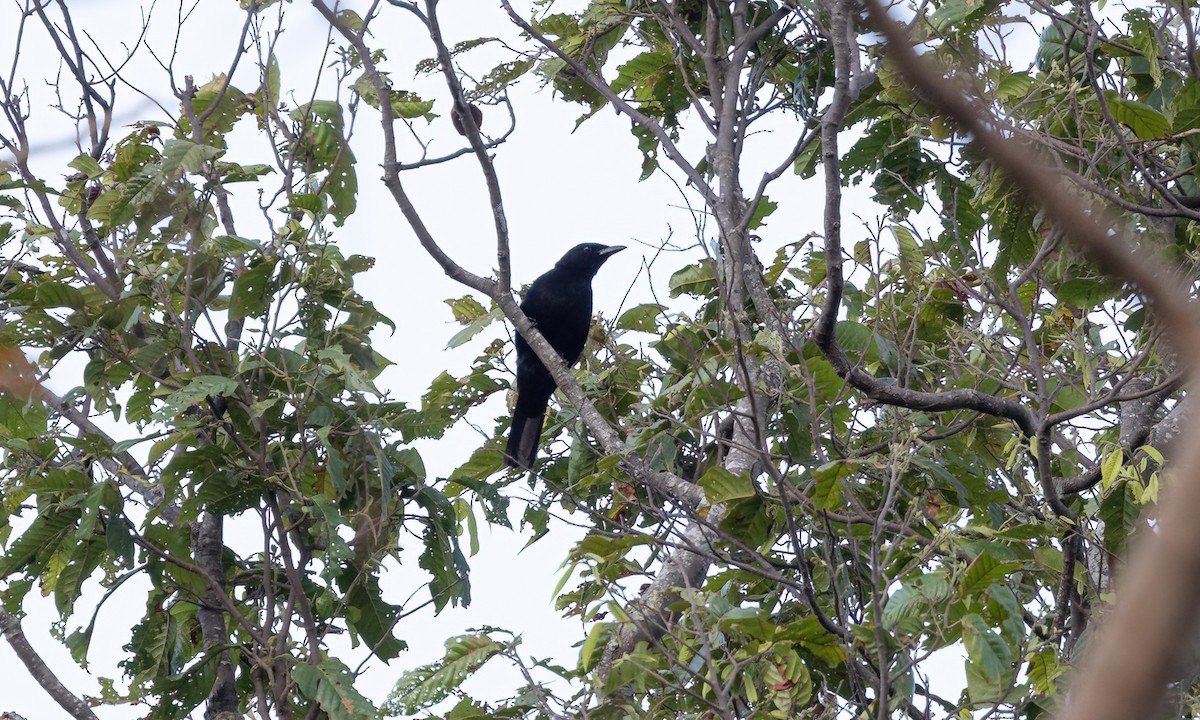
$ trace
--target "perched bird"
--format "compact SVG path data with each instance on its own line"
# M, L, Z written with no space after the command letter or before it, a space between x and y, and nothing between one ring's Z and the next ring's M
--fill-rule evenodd
M520 307L569 367L578 361L589 335L592 307L592 280L601 266L624 247L586 243L578 245L567 252L552 269L536 279L527 292ZM531 469L536 458L546 409L557 385L550 373L523 337L519 333L516 339L517 371L517 397L505 454L506 463L509 467Z

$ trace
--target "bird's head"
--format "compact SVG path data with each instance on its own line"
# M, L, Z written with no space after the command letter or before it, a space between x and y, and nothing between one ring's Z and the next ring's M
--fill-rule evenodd
M625 246L609 246L597 243L583 243L571 249L556 263L556 267L586 273L588 277L594 276L601 266L614 254L623 250Z

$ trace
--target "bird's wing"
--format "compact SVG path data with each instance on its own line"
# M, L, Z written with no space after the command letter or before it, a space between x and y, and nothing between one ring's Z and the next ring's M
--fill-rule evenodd
M540 277L533 283L521 304L522 309L535 323L538 329L570 365L576 362L582 352L590 329L592 296L589 277L576 277L571 273L556 267Z

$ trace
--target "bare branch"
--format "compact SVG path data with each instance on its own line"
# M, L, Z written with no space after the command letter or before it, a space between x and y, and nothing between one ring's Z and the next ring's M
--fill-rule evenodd
M496 234L499 293L511 292L511 275L509 237L509 230L498 177L492 159L480 134L479 127L465 97L463 89L455 72L452 58L443 38L438 18L436 0L426 0L427 15L430 38L434 42L440 66L465 130L465 134L476 156L487 187Z

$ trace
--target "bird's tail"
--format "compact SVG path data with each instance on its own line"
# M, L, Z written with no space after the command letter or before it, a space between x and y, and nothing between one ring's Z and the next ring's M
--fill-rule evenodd
M535 415L524 412L519 408L514 411L505 454L505 462L508 467L531 470L537 455L545 414L545 409Z

